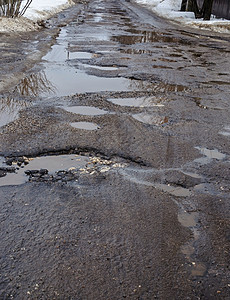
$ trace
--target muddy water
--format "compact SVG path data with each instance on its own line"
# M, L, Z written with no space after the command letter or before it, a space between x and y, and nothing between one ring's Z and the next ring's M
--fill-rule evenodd
M68 107L59 107L69 112L76 114L84 115L93 116L103 115L108 113L109 112L95 107L85 106L72 106Z
M1 98L0 101L0 127L1 127L8 124L9 123L14 121L19 118L19 114L20 110L22 110L28 107L32 106L32 103L28 101L27 102L23 100L18 100L8 97L4 98Z
M157 98L153 96L154 97L149 97L131 98L120 98L112 99L113 98L106 99L117 105L123 106L134 107L154 107L154 106L158 107L162 107L165 105L160 103L161 101L161 99L157 99Z
M87 74L82 68L85 65L80 63L92 59L93 53L82 51L69 51L68 34L67 30L65 29L61 29L59 37L57 39L57 44L53 46L50 52L43 58L44 62L43 65L44 71L43 71L49 86L54 88L48 91L40 91L39 96L43 97L52 96L66 96L72 94L90 92L113 91L129 91L133 90L131 80L123 78L115 78L99 77ZM77 60L80 66L80 70L72 66L67 62L72 60ZM114 70L114 68L104 67L105 68L99 66L98 69L105 71Z
M69 124L71 125L71 126L77 129L87 130L91 131L92 130L96 130L100 128L97 124L90 122L74 122Z
M67 170L73 168L75 169L85 167L88 162L89 164L89 158L83 156L75 155L60 155L56 156L55 155L51 156L39 157L30 159L28 164L19 167L16 165L17 169L15 173L9 173L4 177L0 178L0 186L16 185L20 185L28 181L28 176L24 173L29 170L34 170L47 169L51 174L60 170ZM6 166L3 161L0 161L2 167Z

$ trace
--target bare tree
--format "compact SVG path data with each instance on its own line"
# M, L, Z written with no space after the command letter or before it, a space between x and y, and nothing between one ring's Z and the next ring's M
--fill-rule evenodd
M25 12L27 8L28 8L32 1L33 0L0 0L0 16L13 17L11 18L22 16Z

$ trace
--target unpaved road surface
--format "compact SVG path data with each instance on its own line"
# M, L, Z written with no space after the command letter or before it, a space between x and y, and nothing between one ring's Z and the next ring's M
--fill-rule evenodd
M230 48L228 36L196 31L166 22L131 2L94 0L87 3L79 3L50 20L39 32L26 34L1 36L0 103L0 223L0 258L1 262L0 299L209 299L229 299L230 276L229 269L230 237L229 226L230 168L230 117L229 92Z

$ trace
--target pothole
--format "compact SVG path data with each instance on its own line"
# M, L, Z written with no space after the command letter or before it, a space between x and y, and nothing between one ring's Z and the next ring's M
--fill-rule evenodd
M222 160L226 158L226 154L221 153L221 152L216 149L213 149L211 150L204 147L196 147L194 148L200 151L200 152L204 157L199 158L194 160L194 162L202 164L202 165L207 164L211 162L211 160L215 159L218 160Z
M25 183L28 179L25 172L30 171L36 176L47 175L47 171L39 171L42 170L48 170L51 174L59 170L67 170L71 168L80 168L85 167L88 162L90 162L88 157L71 154L69 155L60 155L56 156L56 155L40 157L32 158L27 160L27 159L23 161L20 167L18 164L13 162L13 165L16 169L15 173L9 173L5 176L0 178L0 186L15 185L20 185ZM3 168L6 164L2 164Z
M91 116L95 116L102 115L109 113L109 112L102 109L96 108L97 107L85 106L73 106L67 107L65 106L61 107L61 106L59 107L69 112L76 114Z
M116 105L131 107L161 107L165 106L161 103L161 100L154 97L143 97L137 98L131 97L133 98L112 98L106 99Z
M1 98L0 101L0 127L1 127L8 124L9 123L15 121L19 116L19 111L28 107L32 105L30 102L28 102L21 100L17 100L7 97L5 98Z
M100 128L97 124L90 122L74 122L70 123L71 126L77 129L88 130L90 131L99 129Z
M145 112L138 114L136 114L132 115L133 118L142 123L152 125L162 125L168 123L169 121L168 117L166 115L165 117L155 116L153 114L143 113Z
M188 228L192 231L193 235L193 239L192 239L187 243L181 247L181 251L186 257L190 265L190 267L191 275L195 277L200 276L204 276L207 270L207 268L204 263L198 261L192 258L195 252L195 248L194 244L198 239L200 234L197 228L197 225L199 216L198 212L194 211L195 212L189 212L184 210L180 210L178 214L178 220L182 226Z
M0 186L20 185L28 181L49 182L55 182L59 181L63 182L72 181L77 181L81 175L98 175L108 172L112 169L127 167L127 163L121 162L121 160L112 159L112 160L102 158L94 156L87 156L72 154L67 154L65 155L53 155L30 158L24 157L12 159L8 159L6 164L4 159L0 157Z

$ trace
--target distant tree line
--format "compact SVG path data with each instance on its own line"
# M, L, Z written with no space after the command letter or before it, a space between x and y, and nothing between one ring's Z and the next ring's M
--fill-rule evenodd
M197 1L198 0L182 0L181 7L181 11L189 11L194 12L196 18L202 18L205 20L210 20L213 4L213 0L204 0L201 8L199 8Z

